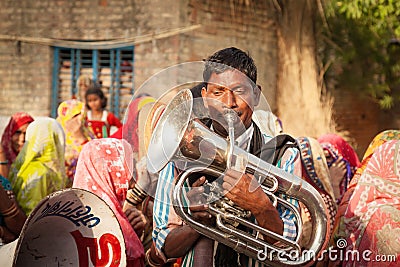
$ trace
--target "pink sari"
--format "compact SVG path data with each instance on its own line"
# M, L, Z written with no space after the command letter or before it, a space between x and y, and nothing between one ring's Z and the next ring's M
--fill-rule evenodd
M72 187L85 189L94 193L103 199L111 208L114 212L121 226L126 245L126 249L128 266L144 266L144 249L141 242L134 231L127 218L122 210L123 203L125 199L128 188L129 182L132 176L133 166L133 159L131 146L126 141L112 138L103 138L89 141L83 148L79 156L78 163Z
M368 163L358 182L350 199L344 218L347 245L345 254L356 253L360 255L360 260L350 257L344 260L343 266L398 266L400 259L400 141L394 140L385 143L377 148ZM377 262L376 260L389 255L395 257L395 261L381 261ZM364 251L368 251L367 256L363 256Z
M336 215L334 228L331 239L332 246L337 240L345 235L344 230L345 230L344 223L344 215L347 209L348 204L361 176L373 154L377 148L388 141L393 140L400 140L400 131L394 130L387 130L377 134L369 145L364 155L361 163L356 172L351 180L346 192L344 194L341 201Z

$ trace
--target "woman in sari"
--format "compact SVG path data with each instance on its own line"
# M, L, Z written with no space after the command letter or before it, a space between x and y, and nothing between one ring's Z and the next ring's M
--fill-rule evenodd
M378 266L397 266L400 259L400 244L399 240L400 228L400 168L399 164L400 160L400 141L396 140L391 140L378 147L372 155L354 190L349 202L347 209L344 213L346 255L357 254L361 256L359 260L353 257L344 258L344 266ZM374 261L383 255L386 256L390 255L395 258L395 261L380 261L378 264ZM366 251L370 252L367 254L363 253Z
M26 130L29 124L34 121L32 116L25 112L18 112L12 115L7 125L4 130L1 141L0 154L0 176L8 177L9 170L11 165L14 161L16 157L21 150L25 141L25 136Z
M316 139L308 137L299 137L296 139L301 153L302 167L302 178L314 187L320 194L327 208L327 216L330 223L330 228L328 232L332 231L334 217L335 217L337 207L334 198L333 188L331 184L329 171L325 156L322 148ZM310 214L304 206L301 210L302 212L303 227L302 238L302 244L306 244L309 240L311 234L313 230L312 227Z
M58 122L51 118L38 118L28 126L26 134L26 141L21 151L12 165L9 178L17 200L24 212L28 215L35 208L39 201L51 193L59 190L65 188L66 179L65 175L64 156L65 137L62 129Z
M364 155L360 166L357 170L350 182L347 190L344 194L342 199L338 207L338 211L335 218L335 222L332 233L330 243L331 246L336 247L336 242L346 236L345 230L346 230L344 219L344 215L347 209L350 199L359 180L367 165L375 151L378 147L391 140L400 140L400 131L396 130L387 130L377 134L369 145Z
M360 165L360 162L356 153L352 147L341 137L335 134L326 134L319 137L318 140L324 150L324 151L330 172L331 179L331 183L334 191L336 203L339 204L344 194L347 189L349 183L355 172Z
M68 180L67 187L70 187L72 184L74 176L79 155L82 149L83 145L95 137L92 134L87 126L86 118L85 105L83 102L73 99L72 100L68 100L61 103L58 108L58 115L57 120L61 125L64 130L66 136L65 159L66 173Z
M130 181L132 177L134 165L132 149L128 142L119 139L111 138L104 138L102 139L96 139L92 140L85 145L81 151L74 179L73 186L75 188L85 189L94 193L103 199L110 207L114 212L121 226L126 245L127 262L127 266L144 266L144 250L138 235L142 234L144 227L143 215L139 210L135 209L124 212L123 207Z

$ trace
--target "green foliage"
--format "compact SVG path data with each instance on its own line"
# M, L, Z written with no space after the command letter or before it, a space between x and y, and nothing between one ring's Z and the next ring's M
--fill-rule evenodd
M400 37L400 1L396 0L326 0L325 13L329 27L323 29L323 33L330 42L324 46L323 53L325 61L333 61L332 66L329 70L328 76L333 77L338 88L349 88L373 96L383 109L391 108L394 104L400 100L400 42L392 41Z

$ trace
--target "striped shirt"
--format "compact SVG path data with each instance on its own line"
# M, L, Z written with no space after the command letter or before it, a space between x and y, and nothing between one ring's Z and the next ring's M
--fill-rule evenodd
M161 257L166 258L162 251L166 238L170 231L184 224L182 220L175 212L172 203L172 194L176 180L177 170L174 162L170 162L160 173L154 202L153 215L153 221L154 225L152 235L158 252ZM299 154L298 150L293 148L288 148L278 164L279 167L290 173L301 176L301 168ZM283 232L283 236L291 240L295 240L297 236L297 228L294 213L278 204L277 209L283 222L284 227ZM193 249L188 252L183 260L182 265L190 267L193 265L193 256L194 252ZM248 266L264 266L259 262L254 260L249 258ZM298 202L294 199L284 196L280 196L297 207L298 207ZM250 138L247 138L249 144L253 131L250 130L245 133ZM271 138L263 135L265 143Z

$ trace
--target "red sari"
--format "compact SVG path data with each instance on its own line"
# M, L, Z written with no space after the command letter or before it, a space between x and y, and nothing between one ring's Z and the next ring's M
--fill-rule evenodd
M1 141L1 144L3 148L6 158L8 162L8 166L9 168L14 161L18 153L18 151L14 151L12 147L12 143L11 139L18 129L25 124L33 122L34 120L32 116L25 112L18 112L11 116L11 117L8 124L4 130Z
M126 141L112 138L104 138L100 139L94 139L88 142L83 148L79 156L78 163L72 187L85 189L94 193L103 199L110 207L114 212L121 226L125 241L128 266L144 266L144 249L141 242L135 232L124 213L122 209L128 188L129 182L132 176L133 166L133 156L131 147Z

